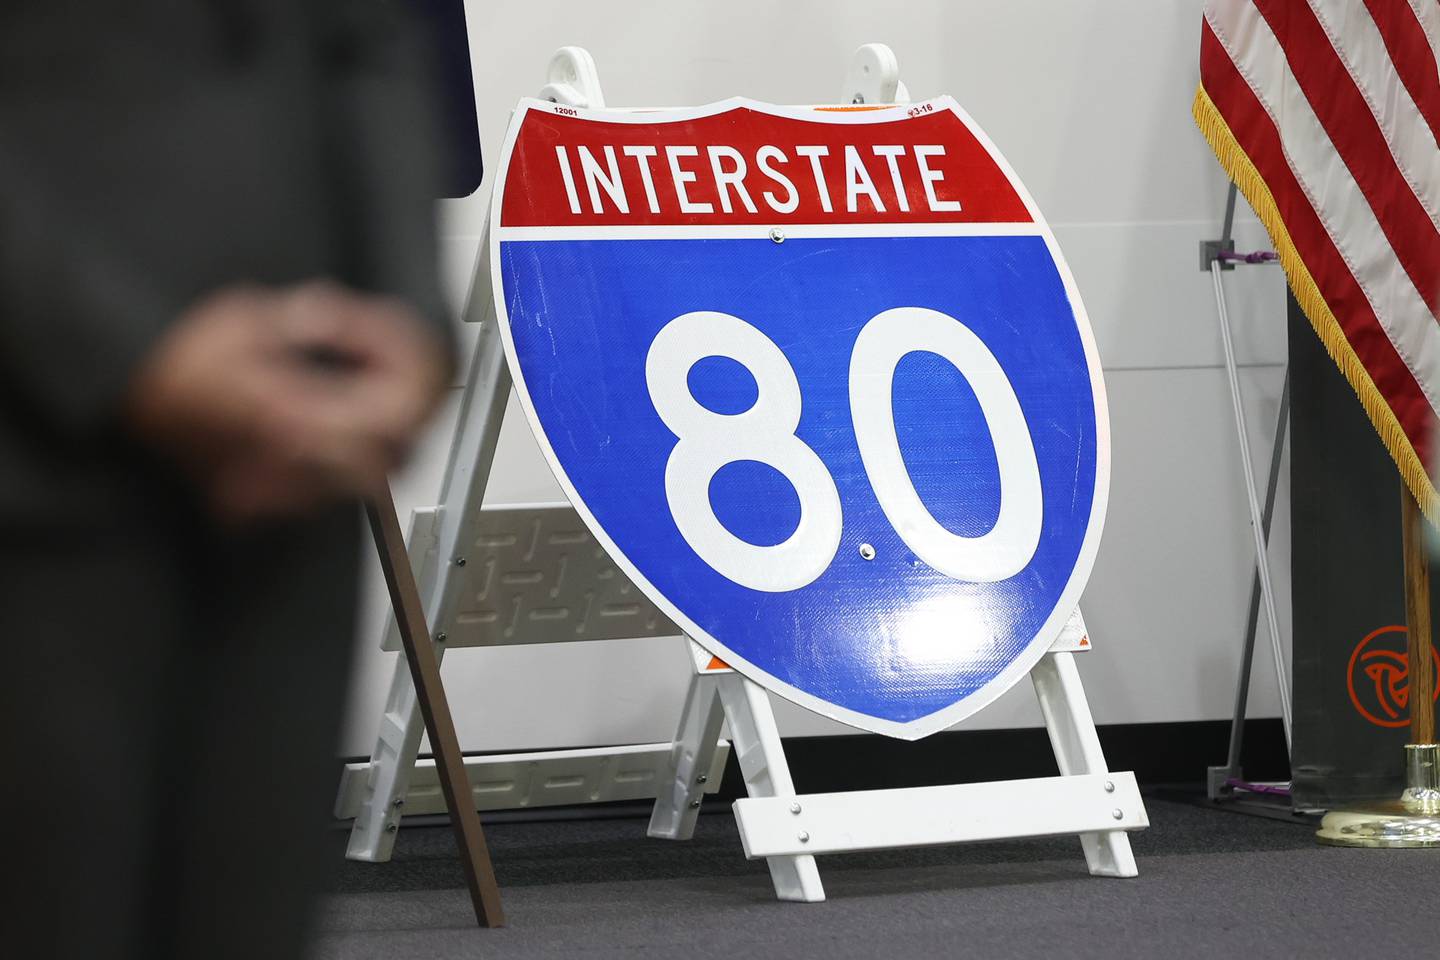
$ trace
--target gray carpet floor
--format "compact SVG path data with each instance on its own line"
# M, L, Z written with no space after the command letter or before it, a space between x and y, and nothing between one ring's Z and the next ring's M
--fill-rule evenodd
M679 956L819 958L964 957L1188 958L1241 956L1322 958L1436 956L1439 933L1440 851L1347 851L1314 845L1311 825L1253 818L1154 796L1147 801L1152 827L1133 836L1141 877L1122 881L1088 877L1076 841L1066 838L827 857L819 861L829 900L821 904L776 903L764 863L745 861L731 816L702 815L695 840L681 844L647 840L641 819L496 824L486 827L510 925L498 930L475 929L448 827L402 829L392 863L343 865L327 903L313 952L316 960Z

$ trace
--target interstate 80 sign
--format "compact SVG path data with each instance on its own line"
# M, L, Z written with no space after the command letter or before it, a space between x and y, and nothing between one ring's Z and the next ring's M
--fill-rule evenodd
M541 447L574 506L618 564L691 637L746 676L796 703L859 728L912 740L979 710L1031 669L1074 610L1097 551L1108 485L1108 423L1098 360L1082 305L1053 236L1024 187L978 127L947 97L880 110L789 108L736 99L701 108L642 112L587 111L529 99L520 103L509 129L492 202L489 254L498 315L516 388Z

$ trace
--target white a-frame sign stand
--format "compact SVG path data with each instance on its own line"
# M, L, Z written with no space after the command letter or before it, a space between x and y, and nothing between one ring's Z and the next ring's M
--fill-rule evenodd
M465 765L476 805L480 810L653 798L650 836L677 840L691 837L704 794L715 790L732 746L720 737L727 724L749 796L733 805L747 857L767 859L778 898L823 901L816 854L1078 833L1091 874L1124 878L1137 873L1126 832L1149 825L1133 774L1108 772L1073 657L1091 646L1077 609L1057 641L1030 672L1061 775L1043 779L797 796L767 692L690 641L694 669L677 733L670 743L468 758ZM569 503L481 509L511 381L495 313L488 240L484 240L465 319L481 324L439 505L414 512L408 544L438 654L452 647L679 635L680 631L611 562ZM336 816L355 818L348 853L353 860L388 860L402 814L443 810L434 763L416 760L422 728L408 666L399 658L371 761L348 766L337 799ZM840 102L871 105L909 101L892 51L874 43L857 50ZM582 48L562 48L552 60L542 98L583 109L605 107L594 62ZM393 623L382 646L397 649Z

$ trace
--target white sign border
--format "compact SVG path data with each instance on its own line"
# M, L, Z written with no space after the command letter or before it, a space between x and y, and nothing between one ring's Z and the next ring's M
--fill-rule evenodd
M814 713L859 729L905 740L917 740L949 727L982 710L1030 672L1053 643L1076 607L1093 568L1107 509L1111 466L1108 404L1093 332L1073 277L1050 228L1027 189L990 139L950 96L907 104L866 110L779 106L739 97L695 107L621 111L576 109L532 98L522 98L511 118L493 182L489 213L488 257L495 312L514 386L541 452L574 508L617 565L668 616L692 638L747 678ZM934 116L934 111L916 111L926 105L952 112L982 144L1023 202L1034 223L1021 231L1042 236L1057 268L1073 311L1090 374L1096 426L1096 474L1090 521L1070 577L1052 611L1029 644L998 673L977 690L946 707L903 724L848 709L797 688L735 653L681 612L623 553L590 511L560 463L538 417L521 370L512 337L501 273L500 242L510 239L570 238L569 228L505 228L500 221L513 146L530 110L614 123L659 124L696 119L740 108L809 122L878 124ZM716 237L717 227L615 227L576 227L587 237L620 240L630 237ZM961 224L895 224L893 235L994 235L1018 232L1013 225ZM789 236L846 236L851 225L807 225L778 221ZM767 238L770 224L720 227L730 236ZM873 235L882 232L874 225L855 225L854 235Z

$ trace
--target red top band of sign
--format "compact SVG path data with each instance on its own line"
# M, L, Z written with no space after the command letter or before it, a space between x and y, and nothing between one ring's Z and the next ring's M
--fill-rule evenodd
M1002 169L956 114L940 106L917 104L904 119L843 123L779 116L744 106L684 120L617 122L560 113L563 108L536 106L526 112L509 163L501 213L503 227L714 225L744 224L1013 223L1033 220Z

